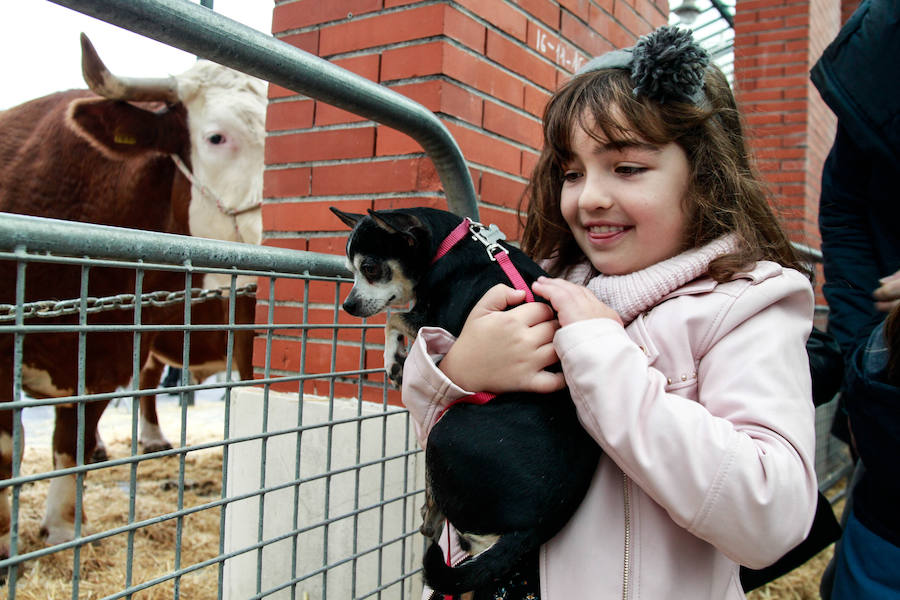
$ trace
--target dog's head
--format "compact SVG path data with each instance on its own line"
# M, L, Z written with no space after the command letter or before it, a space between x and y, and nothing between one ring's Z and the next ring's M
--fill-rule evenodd
M331 211L352 229L346 248L348 265L354 276L354 285L343 304L345 312L358 317L369 317L392 306L405 306L414 300L414 287L430 261L429 253L431 236L429 230L416 216L400 210L382 211L369 210L367 215L347 213L330 206Z

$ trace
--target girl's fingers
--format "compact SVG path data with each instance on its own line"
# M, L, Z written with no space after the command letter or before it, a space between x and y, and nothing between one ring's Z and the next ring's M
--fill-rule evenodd
M582 295L586 288L577 285L562 279L553 279L544 277L540 277L533 286L534 292L548 300L556 308L558 303L566 299Z
M510 312L516 316L525 326L532 327L554 319L554 314L553 309L548 305L537 301L532 303L528 303L514 307Z
M543 346L535 353L535 357L538 366L542 369L544 369L549 366L555 364L559 361L555 348L552 343Z
M874 298L881 303L885 303L894 301L900 299L900 270L879 280L880 287L875 290L873 294ZM878 310L884 310L880 308Z
M562 389L566 387L565 379L562 373L553 373L546 371L541 371L536 374L532 380L530 390L539 393L550 393Z
M483 313L497 311L502 311L511 306L515 306L522 303L525 299L526 295L524 291L515 289L503 284L497 284L488 290L476 304L473 308L472 312Z
M596 318L609 318L622 323L621 319L616 312L597 298L591 291L584 287L561 279L551 279L540 277L533 287L535 293L547 299L557 312L560 325L564 327L575 322Z
M559 327L559 322L556 319L545 321L531 327L534 338L538 343L545 344L552 344L554 336Z

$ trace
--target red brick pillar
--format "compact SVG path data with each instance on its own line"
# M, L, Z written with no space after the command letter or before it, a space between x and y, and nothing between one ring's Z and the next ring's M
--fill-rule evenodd
M513 239L519 235L516 211L529 174L542 144L540 119L544 105L554 89L590 56L633 43L636 38L667 22L668 0L464 0L438 3L403 0L300 0L276 2L272 30L278 38L412 98L437 114L455 138L469 166L479 201L480 220L497 224ZM351 211L420 205L447 208L433 163L409 136L273 85L268 113L263 218L266 244L342 254L346 239L346 227L328 211L329 204ZM278 351L299 356L298 344L284 339ZM370 369L382 365L379 353L372 351ZM276 289L276 308L289 295ZM260 291L261 310L266 310L267 291ZM256 364L262 364L263 357L257 351ZM320 349L309 348L309 358Z
M758 165L773 192L776 205L781 209L794 240L815 247L820 246L817 223L819 190L822 165L833 140L835 119L809 80L809 70L824 48L835 37L840 25L840 4L832 0L746 0L739 3L735 19L735 92L747 119Z
M735 18L735 90L738 101L747 118L751 140L759 169L770 187L775 205L784 217L792 240L814 248L821 247L817 221L822 167L833 142L836 120L809 79L809 71L838 32L843 21L843 7L850 0L743 0L738 3ZM821 289L822 276L818 269L818 305L824 305Z

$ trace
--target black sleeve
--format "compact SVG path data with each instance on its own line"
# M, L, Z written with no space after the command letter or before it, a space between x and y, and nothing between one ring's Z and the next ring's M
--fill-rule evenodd
M872 293L879 285L878 279L885 275L879 272L879 261L873 244L874 236L871 225L867 194L873 160L858 148L851 137L839 125L834 144L823 169L819 215L819 223L822 240L825 282L823 289L830 310L828 330L835 336L846 358L857 345L864 343L869 333L884 316L875 309Z

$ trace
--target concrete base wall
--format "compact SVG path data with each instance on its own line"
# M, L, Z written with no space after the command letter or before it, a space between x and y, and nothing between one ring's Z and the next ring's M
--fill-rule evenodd
M225 562L224 599L242 600L283 585L287 587L265 598L291 598L290 581L300 578L294 598L315 600L356 598L385 587L382 598L411 599L421 596L421 576L408 574L420 569L424 538L418 533L422 500L423 476L424 457L418 449L406 411L377 404L352 400L304 399L302 408L296 394L269 393L267 403L262 388L247 388L234 394L229 422L231 439L262 434L263 414L267 404L267 432L284 431L302 424L305 430L269 437L265 445L258 438L229 446L226 489L229 497L251 494L264 487L285 487L228 504L224 534L226 553L252 548ZM299 459L299 479L295 468Z

